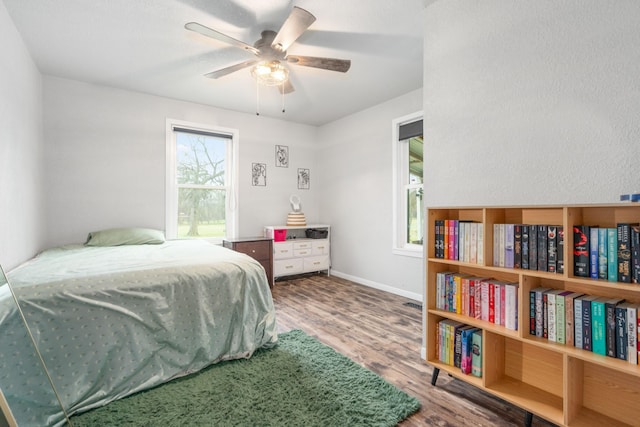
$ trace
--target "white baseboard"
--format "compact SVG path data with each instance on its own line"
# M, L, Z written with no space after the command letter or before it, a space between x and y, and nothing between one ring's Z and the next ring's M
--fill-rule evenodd
M343 279L349 280L353 282L357 283L373 288L384 291L401 296L418 301L421 303L423 302L423 295L403 290L393 287L372 281L340 272L332 269L331 274Z

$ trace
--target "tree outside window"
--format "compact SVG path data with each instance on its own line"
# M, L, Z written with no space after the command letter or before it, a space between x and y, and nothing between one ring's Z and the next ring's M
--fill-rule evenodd
M178 192L178 218L177 237L226 237L226 187L225 183L226 169L226 151L227 139L213 136L193 134L185 132L176 132L176 139L176 173Z
M409 139L408 144L408 177L405 185L406 209L407 215L406 222L407 226L405 243L409 244L422 245L424 237L422 212L424 211L423 198L423 138L422 136Z
M424 153L422 112L417 112L392 121L393 137L393 154L392 158L393 164L393 253L406 256L421 257L423 253L425 208L423 198L423 163Z

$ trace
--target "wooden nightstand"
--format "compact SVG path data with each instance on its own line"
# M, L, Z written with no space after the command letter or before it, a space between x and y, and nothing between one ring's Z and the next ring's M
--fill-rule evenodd
M257 260L265 269L270 288L273 288L273 242L271 238L259 237L252 237L250 238L236 238L223 240L223 246L232 250L246 254Z

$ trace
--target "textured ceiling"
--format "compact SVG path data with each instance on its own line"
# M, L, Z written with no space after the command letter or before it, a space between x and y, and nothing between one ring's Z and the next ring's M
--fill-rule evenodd
M258 105L261 115L307 124L320 125L422 87L423 11L427 0L327 0L323 1L249 0L2 0L40 70L45 74L188 101L255 114ZM216 79L204 78L203 74L253 58L249 52L186 30L183 24L195 21L251 45L259 38L264 29L278 31L294 5L310 11L318 19L287 51L293 55L322 56L352 60L351 68L346 74L289 64L291 81L296 90L284 98L286 113L282 113L282 97L276 88L260 87L258 104L256 85L247 69Z

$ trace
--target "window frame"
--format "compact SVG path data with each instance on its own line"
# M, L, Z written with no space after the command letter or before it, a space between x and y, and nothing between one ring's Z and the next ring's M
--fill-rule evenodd
M165 201L165 234L167 239L177 239L178 201L176 138L174 127L229 136L230 149L226 149L225 169L226 199L225 217L226 237L206 237L200 238L218 244L222 244L222 240L237 237L238 233L238 223L239 215L237 206L239 149L239 131L235 129L167 118L166 123L166 164Z
M392 173L393 177L392 202L392 253L398 255L413 257L423 257L424 251L424 239L422 245L406 243L407 237L407 209L406 188L416 186L403 182L403 176L408 176L408 160L409 154L408 143L399 140L399 131L401 126L416 121L423 120L423 111L421 110L392 120ZM424 231L424 215L427 211L423 205L423 222L422 226ZM421 186L424 190L424 179Z

